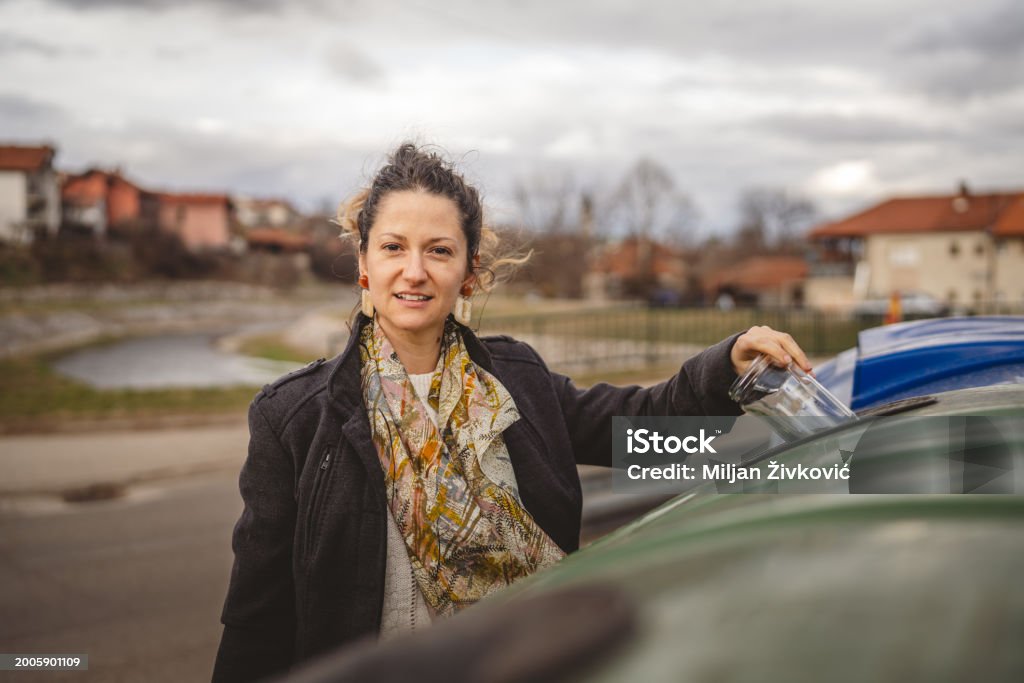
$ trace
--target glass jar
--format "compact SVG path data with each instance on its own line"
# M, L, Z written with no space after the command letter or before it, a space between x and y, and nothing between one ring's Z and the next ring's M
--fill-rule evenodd
M742 406L745 412L762 416L769 422L778 434L788 441L796 440L856 418L856 414L841 402L813 377L792 362L783 368L775 365L762 353L751 364L747 371L735 380L729 391L730 398Z

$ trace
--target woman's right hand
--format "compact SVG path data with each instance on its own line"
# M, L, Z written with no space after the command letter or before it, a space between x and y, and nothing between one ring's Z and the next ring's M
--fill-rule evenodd
M794 362L806 372L813 374L811 365L806 355L791 335L765 326L754 326L738 337L732 348L730 356L736 375L743 375L752 362L761 354L766 354L775 365L784 366Z

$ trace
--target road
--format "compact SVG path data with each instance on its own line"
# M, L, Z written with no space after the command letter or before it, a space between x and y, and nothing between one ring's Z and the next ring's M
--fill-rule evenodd
M231 564L230 533L242 507L237 491L237 473L223 471L133 488L125 499L74 505L25 506L0 512L0 652L11 653L89 654L89 672L0 672L1 681L154 682L209 681L220 633L219 613L225 595Z
M0 654L88 654L89 672L0 672L0 681L153 682L209 681L221 631L219 619L232 564L231 531L242 509L236 479L245 452L245 423L166 430L119 431L60 435L31 435L0 438L0 618ZM613 495L608 488L608 472L596 467L584 470L585 505L583 539L585 543L654 505L658 500ZM85 503L65 503L56 495L98 480L124 484L122 497Z

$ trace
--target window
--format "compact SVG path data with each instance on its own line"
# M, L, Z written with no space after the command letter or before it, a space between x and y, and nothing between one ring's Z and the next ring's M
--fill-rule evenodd
M984 256L985 252L985 245L981 242L975 243L975 254L978 256Z
M949 248L949 255L954 258L958 256L960 251L959 245L957 241L952 241Z
M910 244L895 244L890 247L889 252L889 261L892 265L906 267L915 266L919 263L920 255L916 247Z

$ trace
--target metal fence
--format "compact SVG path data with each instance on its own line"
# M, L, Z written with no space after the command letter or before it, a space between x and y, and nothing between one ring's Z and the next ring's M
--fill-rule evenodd
M567 373L630 370L677 362L735 333L756 325L765 325L790 333L810 356L830 356L856 345L859 331L883 324L883 315L852 315L791 308L761 308L724 311L712 308L654 308L636 304L570 312L488 317L474 324L480 334L507 334L532 345L551 368ZM1022 312L1024 306L1003 306L999 313Z

